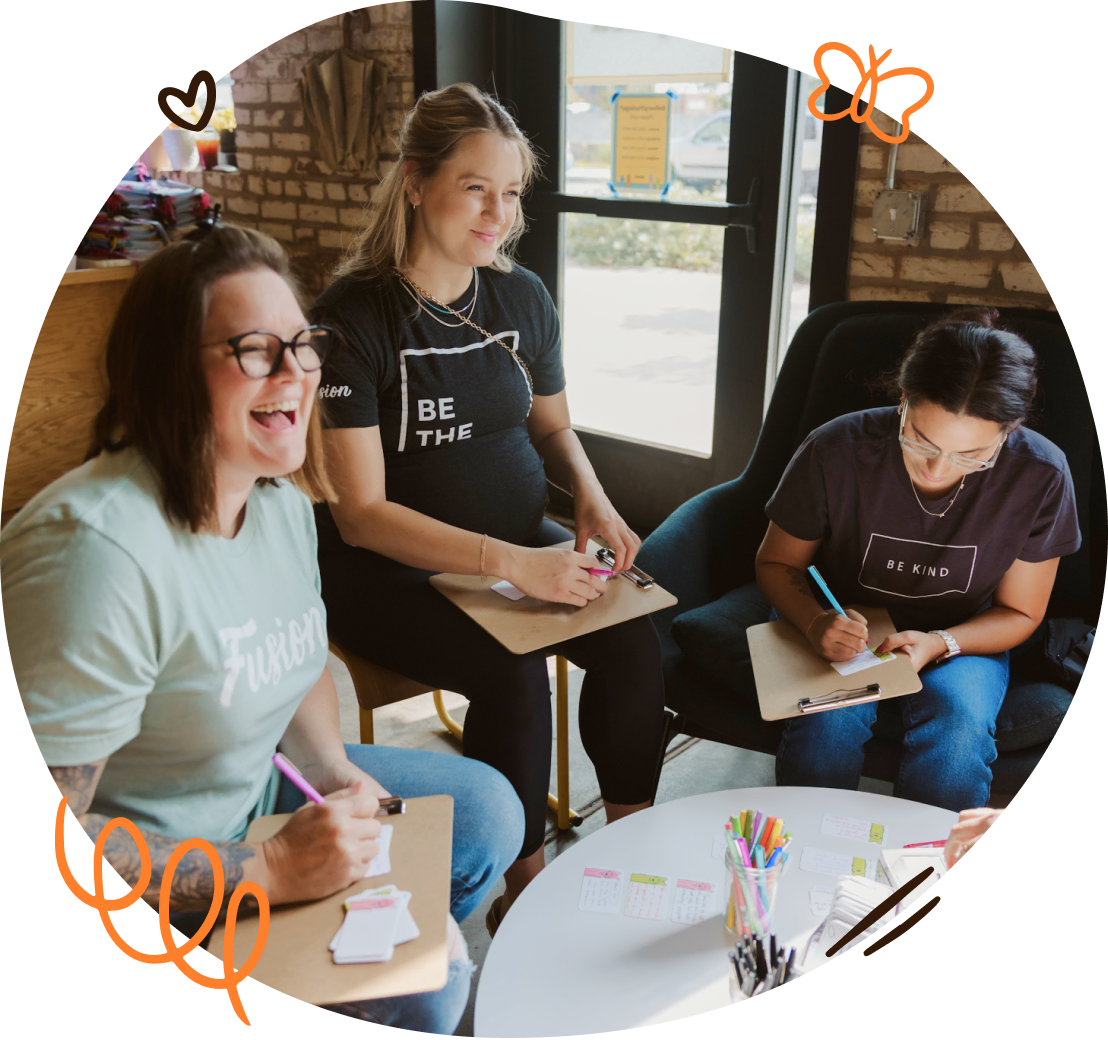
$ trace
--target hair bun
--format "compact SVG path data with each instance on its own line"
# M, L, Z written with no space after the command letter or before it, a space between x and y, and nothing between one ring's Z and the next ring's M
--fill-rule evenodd
M1000 317L999 311L992 307L980 306L971 306L958 309L944 316L942 323L965 322L992 329L996 328Z

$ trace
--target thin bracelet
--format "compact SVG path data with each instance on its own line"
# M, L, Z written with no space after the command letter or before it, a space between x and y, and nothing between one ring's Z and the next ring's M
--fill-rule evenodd
M480 550L480 577L485 578L485 559L488 535L483 533Z
M822 611L814 617L809 624L806 631L805 636L806 641L810 642L809 636L811 628L815 622L817 620L825 615L828 611Z

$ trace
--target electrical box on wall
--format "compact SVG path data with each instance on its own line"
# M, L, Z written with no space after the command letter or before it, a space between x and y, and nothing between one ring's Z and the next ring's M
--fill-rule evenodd
M926 194L921 192L885 189L878 192L873 202L873 234L878 238L899 240L914 243L919 241L923 229Z

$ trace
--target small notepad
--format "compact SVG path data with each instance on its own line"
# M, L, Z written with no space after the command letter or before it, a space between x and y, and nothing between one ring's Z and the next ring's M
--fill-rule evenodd
M894 654L888 653L876 654L868 648L847 661L839 662L833 661L829 663L840 675L847 676L865 670L894 659Z
M517 601L525 597L525 594L508 581L501 581L491 586L491 590L512 601Z

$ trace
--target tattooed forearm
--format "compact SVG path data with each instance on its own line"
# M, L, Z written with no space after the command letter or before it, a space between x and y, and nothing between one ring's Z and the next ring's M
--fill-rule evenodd
M109 817L89 812L99 779L107 760L78 766L50 766L50 771L69 807L94 842L109 821ZM174 912L207 911L213 902L214 877L208 857L200 849L192 849L182 859L173 874L170 911ZM109 833L104 850L105 857L123 878L133 885L141 876L141 861L137 846L125 829L117 828ZM157 907L166 864L183 839L166 836L139 828L151 855L152 875L143 899ZM257 854L255 847L244 843L212 842L222 863L224 874L223 890L217 894L223 907L244 876L244 864ZM254 901L246 900L244 906Z
M814 600L816 599L811 590L804 572L796 568L790 566L786 566L785 571L788 577L790 586L798 592L805 595Z
M181 860L174 872L171 888L170 912L207 912L213 901L214 877L207 854L198 849L191 849ZM243 842L211 842L221 860L224 876L222 891L218 893L220 904L225 908L228 899L243 878L245 862L256 855L256 848ZM141 862L136 845L129 834L120 827L110 833L105 844L104 855L121 876L133 885L141 874ZM183 839L165 836L139 828L149 850L153 868L151 878L144 898L157 907L167 862ZM88 814L80 822L94 842L109 821L108 817L97 814ZM245 906L254 901L247 900Z

